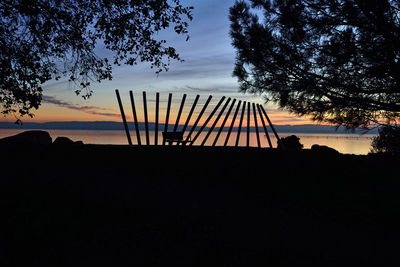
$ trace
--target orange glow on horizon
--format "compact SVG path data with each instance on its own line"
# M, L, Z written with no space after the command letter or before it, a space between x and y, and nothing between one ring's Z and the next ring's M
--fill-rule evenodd
M38 110L34 111L34 117L32 118L26 116L22 118L22 122L34 122L41 123L45 122L90 121L113 121L118 122L122 121L119 109L117 106L110 108L102 108L98 109L92 108L78 107L73 109L52 104L43 104ZM273 124L278 125L288 125L317 124L310 119L297 117L281 110L265 110ZM133 122L132 110L130 104L124 102L124 110L126 118L129 122ZM174 106L170 110L169 125L174 125L176 121L178 111L178 107ZM148 105L148 122L155 122L155 109L153 105ZM159 116L159 123L164 124L166 117L166 107L160 105ZM137 105L136 110L139 122L144 122L144 113L142 105ZM185 106L179 122L182 126L186 121L190 107ZM212 109L210 105L199 121L198 125L203 125L207 119ZM189 125L193 125L201 111L198 105L190 120ZM15 122L17 118L12 115L7 117L0 117L0 122ZM232 121L234 113L234 108L230 114L224 126L229 127ZM219 113L220 108L209 121L207 126L211 126ZM221 126L227 112L226 110L220 118L216 126L217 127ZM253 111L251 108L250 119L250 125L255 127ZM247 125L247 108L243 118L242 127ZM240 121L241 111L237 115L234 126L238 126ZM257 111L257 122L259 127L263 126L259 115ZM268 124L266 119L264 118L266 124Z

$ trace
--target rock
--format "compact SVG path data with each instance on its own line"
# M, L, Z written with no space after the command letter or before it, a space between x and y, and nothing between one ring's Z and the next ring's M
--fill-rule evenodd
M280 142L278 142L278 149L295 150L300 150L303 148L303 144L300 143L300 138L295 135L291 135L291 136L284 137L280 139Z
M48 132L44 131L37 130L33 130L31 131L26 131L13 136L11 136L0 139L0 145L11 146L47 146L52 144L52 139Z
M311 150L314 151L325 153L338 154L340 153L335 149L330 147L329 147L325 145L321 145L316 144L312 145Z
M62 146L80 145L83 145L83 142L81 141L77 141L75 142L70 139L67 137L57 137L53 143L53 145Z
M57 137L53 143L53 145L71 145L75 142L73 141L67 137Z

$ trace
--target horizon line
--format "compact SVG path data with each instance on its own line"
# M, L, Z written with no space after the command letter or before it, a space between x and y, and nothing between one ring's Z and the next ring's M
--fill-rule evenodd
M59 130L124 130L123 122L113 121L59 121L37 122L26 122L21 125L10 122L0 122L0 129L23 129L30 130L28 129ZM338 127L334 125L322 124L273 124L277 131L286 133L290 132L297 133L321 133L354 134L377 133L377 129L363 130L365 129L356 129L353 131L341 126ZM145 122L138 122L140 131L145 129ZM158 122L159 131L163 132L164 122ZM148 122L151 131L153 131L155 126L155 122ZM128 122L129 128L130 130L134 130L134 122ZM260 131L263 131L263 126L259 122L258 127ZM228 130L230 125L225 125L223 130L224 132ZM255 131L255 125L250 125L250 131ZM177 128L182 128L185 123L179 123ZM175 123L168 123L169 127L174 127ZM267 124L267 129L271 132L271 127ZM194 126L190 123L187 130ZM219 130L220 126L219 125L214 128ZM242 125L242 128L247 128L247 125ZM238 129L238 126L234 126L233 129ZM206 126L205 129L210 128L210 126ZM102 124L109 124L107 125L100 125ZM92 125L97 123L98 125Z

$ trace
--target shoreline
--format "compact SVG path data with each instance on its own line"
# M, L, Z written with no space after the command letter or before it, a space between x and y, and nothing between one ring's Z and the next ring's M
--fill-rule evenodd
M311 148L312 145L316 144L329 146L337 150L342 153L349 154L368 154L370 150L371 139L375 136L373 135L343 134L313 134L307 133L303 134L291 133L280 133L281 137L283 137L294 134L300 138L300 142L303 143L305 148ZM126 135L124 131L112 130L96 131L98 130L48 130L54 140L58 136L68 136L75 141L82 141L87 144L127 144ZM16 134L26 130L0 130L0 138ZM251 141L250 146L257 147L256 137L255 133L251 133ZM243 132L238 146L246 146L246 136ZM261 147L269 147L268 143L265 136L261 135ZM231 139L228 146L234 146L235 144L236 133L232 133ZM222 133L217 146L222 146L226 133ZM212 139L215 138L216 133L212 133L207 144L205 145L211 145ZM130 132L133 143L136 143L136 136L135 132ZM154 144L154 133L150 133L150 140L151 144ZM276 141L274 136L271 136L273 146L276 147ZM159 132L158 144L160 144L162 137L161 132ZM141 138L145 140L144 132Z

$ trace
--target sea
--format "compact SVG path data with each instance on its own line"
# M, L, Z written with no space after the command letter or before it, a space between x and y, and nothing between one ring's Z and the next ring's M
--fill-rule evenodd
M371 144L372 138L376 135L370 134L337 134L315 133L279 133L280 138L289 136L293 134L300 138L300 143L302 143L306 149L315 144L328 146L333 148L344 154L349 154L364 155L369 153L371 149ZM58 136L64 136L76 141L82 141L86 144L116 144L121 145L128 144L126 133L120 130L45 130L50 134L54 141ZM247 133L244 131L239 134L239 138L237 133L232 133L228 140L228 146L235 146L238 138L238 146L246 146L247 140ZM0 138L14 135L30 129L0 129ZM223 131L216 141L216 146L220 146L224 145L228 133ZM257 134L254 132L250 132L250 136L249 140L250 146L258 147ZM268 139L265 134L259 134L261 147L269 147ZM217 132L212 132L206 140L205 145L212 145L217 136ZM196 145L201 144L204 139L207 135L207 132L202 132L198 137L194 144ZM151 145L155 145L156 139L153 132L149 132L149 141ZM130 133L133 144L137 144L137 138L134 132ZM273 134L270 134L270 139L273 146L276 147L276 139ZM146 137L143 133L140 137L142 144L146 144ZM157 144L161 144L162 140L162 136L160 132L157 139ZM193 132L192 137L196 136L196 132Z

